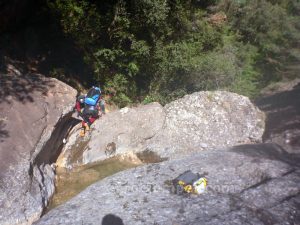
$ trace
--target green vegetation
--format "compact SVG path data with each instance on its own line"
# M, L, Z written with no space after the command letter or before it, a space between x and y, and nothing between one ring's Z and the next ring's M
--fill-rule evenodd
M300 36L299 32L300 28L300 0L150 0L104 0L100 1L84 0L54 0L47 3L53 14L58 19L65 34L73 39L78 47L84 52L85 61L93 68L95 82L103 82L105 91L115 93L113 100L120 106L139 101L146 103L153 101L159 101L164 104L174 99L195 91L220 89L232 91L255 98L261 88L273 81L296 76L294 67L300 60L299 44Z

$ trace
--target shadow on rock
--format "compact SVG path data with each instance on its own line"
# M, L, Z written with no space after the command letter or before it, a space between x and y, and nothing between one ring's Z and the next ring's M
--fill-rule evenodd
M39 92L43 95L46 95L49 89L54 86L49 78L46 78L42 76L34 74L26 75L4 75L2 74L0 78L0 87L1 85L0 94L0 103L4 102L11 103L13 98L23 103L30 102L34 102L33 96L33 92Z
M265 144L253 144L241 145L233 147L232 146L232 151L233 151L237 153L246 155L251 157L256 158L259 160L261 159L265 159L281 161L295 166L300 166L300 156L296 154L291 154L286 151L279 145L271 143L267 143Z
M291 133L290 136L293 136L293 140L300 140L300 82L291 90L282 92L261 98L256 101L256 105L262 110L268 113L266 124L266 130L263 137L264 142L265 141L273 138L272 137L289 131ZM298 142L293 144L300 146L300 142Z
M104 216L102 220L102 225L124 225L124 224L121 218L112 214L108 214Z
M34 161L34 163L38 165L55 163L61 152L64 145L63 139L67 137L67 135L71 129L79 123L82 121L75 118L65 117L57 124L55 128L47 142L45 143L43 148L36 157Z
M4 142L3 141L4 138L8 138L9 137L9 133L8 131L4 129L6 125L3 120L2 122L1 119L3 118L0 118L0 142Z

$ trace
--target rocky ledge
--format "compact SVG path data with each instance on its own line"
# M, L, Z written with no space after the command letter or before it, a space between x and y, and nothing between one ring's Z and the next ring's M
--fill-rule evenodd
M201 224L217 225L222 224L298 224L300 220L299 208L300 200L300 180L299 159L292 157L280 147L274 144L258 144L254 145L243 145L228 149L223 149L208 151L203 151L184 158L140 167L119 173L92 185L68 202L51 211L38 221L36 225L70 224L74 225L89 224L115 225L128 224L184 225ZM206 193L199 195L175 195L171 190L171 180L186 170L190 170L204 174L208 180L208 187Z

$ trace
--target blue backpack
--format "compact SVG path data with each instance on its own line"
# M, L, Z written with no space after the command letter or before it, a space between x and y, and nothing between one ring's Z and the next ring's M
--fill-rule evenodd
M101 89L98 87L92 87L88 92L85 98L85 104L89 105L90 106L95 106L98 102L100 98L101 94Z

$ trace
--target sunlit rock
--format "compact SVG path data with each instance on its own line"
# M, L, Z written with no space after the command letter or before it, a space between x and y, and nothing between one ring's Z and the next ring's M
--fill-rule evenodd
M160 163L152 164L121 172L96 183L92 185L62 206L52 210L38 221L36 225L69 224L102 224L110 214L119 219L120 224L132 224L139 225L150 224L179 225L198 224L209 225L232 224L293 224L300 219L299 209L300 177L299 165L297 159L293 158L279 146L271 144L254 144L250 145L241 145L233 148L199 152L181 159L171 160ZM187 170L191 170L196 173L204 174L208 181L207 190L201 195L177 195L172 192L172 180Z
M71 164L85 164L104 159L108 157L105 152L109 144L114 143L115 147L114 154L123 154L127 152L140 152L149 151L154 152L160 156L166 158L176 157L183 154L241 144L262 142L261 141L264 130L264 113L254 106L248 98L233 93L222 91L214 92L198 92L184 97L168 104L164 107L157 103L153 103L148 105L130 108L124 108L118 111L113 112L103 116L92 125L92 130L83 138L79 137L79 126L74 128L68 138L67 143L63 149L63 157L62 161L64 166Z
M55 79L48 78L38 75L23 75L12 74L10 75L0 74L0 165L0 225L25 224L30 224L35 220L39 218L49 198L54 192L54 174L53 169L50 165L56 158L63 138L66 134L74 121L68 119L73 108L76 91L67 85Z

